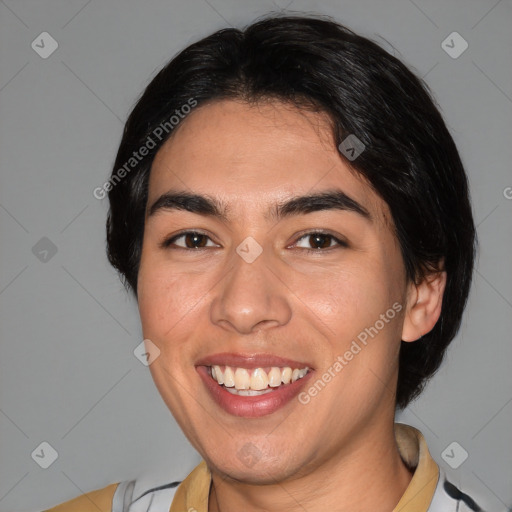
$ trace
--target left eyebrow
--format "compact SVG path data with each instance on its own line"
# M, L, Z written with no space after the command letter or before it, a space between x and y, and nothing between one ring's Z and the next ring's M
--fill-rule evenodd
M318 211L329 210L338 210L354 212L369 221L373 220L369 211L362 205L339 189L332 189L311 194L293 197L270 207L265 214L266 219L275 222L287 217L306 214ZM148 210L148 218L154 215L161 210L184 210L201 215L218 218L224 222L228 222L228 215L229 209L227 205L213 197L181 191L169 191L158 198Z
M369 211L362 205L341 190L337 189L333 189L307 195L294 197L276 205L269 210L268 216L276 221L288 216L305 214L325 210L335 210L350 211L356 213L371 222L373 220Z

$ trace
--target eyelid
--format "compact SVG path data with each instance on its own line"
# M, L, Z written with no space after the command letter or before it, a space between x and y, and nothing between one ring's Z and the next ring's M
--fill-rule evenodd
M308 236L315 235L315 234L326 235L332 238L338 245L338 247L349 247L349 242L342 236L334 233L327 229L322 229L318 228L318 229L307 230L297 235L293 246L297 244L299 241ZM336 246L334 246L324 249L300 248L303 250L316 253L325 252L336 248Z
M185 235L190 234L197 234L205 236L217 245L219 245L213 239L209 233L200 229L188 229L179 232L167 237L159 244L160 248L164 249L168 249L175 241L177 239ZM193 250L196 251L203 249L207 249L209 247L202 247L194 249L179 246L175 246L174 248L181 249L189 251Z

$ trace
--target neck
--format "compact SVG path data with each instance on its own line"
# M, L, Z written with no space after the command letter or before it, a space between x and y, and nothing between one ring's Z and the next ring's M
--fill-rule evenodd
M383 430L381 425L370 427L349 442L349 450L341 448L321 464L300 476L263 486L243 483L212 471L212 481L208 512L230 512L241 510L252 512L281 512L294 511L301 507L309 512L332 510L343 512L354 512L375 509L391 512L399 501L410 482L412 475L401 459L395 440L393 424L391 421L387 429Z

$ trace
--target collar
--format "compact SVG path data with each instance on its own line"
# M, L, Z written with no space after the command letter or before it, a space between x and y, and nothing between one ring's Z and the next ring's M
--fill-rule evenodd
M427 512L435 492L439 477L439 469L436 463L432 458L429 452L426 441L420 431L410 426L396 422L395 427L395 436L399 452L402 459L409 468L414 469L414 474L406 490L393 512Z
M425 439L419 430L405 424L395 423L395 436L399 452L403 460L408 467L415 470L413 476L405 492L393 512L427 512L435 491L439 477L439 469L429 452ZM208 512L208 500L212 474L203 460L178 487L171 506L169 512L181 512L185 510L194 510L198 512Z

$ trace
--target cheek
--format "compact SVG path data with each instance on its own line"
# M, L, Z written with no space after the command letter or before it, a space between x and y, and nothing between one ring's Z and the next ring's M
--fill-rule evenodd
M160 355L149 367L154 381L162 397L179 422L183 419L180 411L187 411L186 398L194 394L194 389L187 389L187 383L193 368L190 364L191 355L188 340L198 326L198 315L205 314L201 309L201 298L206 292L200 287L204 285L197 276L184 275L169 268L169 264L152 255L141 259L138 282L138 305L144 338L152 341L160 349Z
M318 319L329 328L331 338L335 333L338 341L356 336L360 330L374 323L393 303L393 287L382 276L384 272L381 265L375 263L370 265L361 263L347 264L333 272L319 272L294 279L294 285L292 290L296 291L297 296Z
M189 317L193 316L194 310L200 306L200 300L204 293L204 283L199 279L174 271L154 258L143 259L139 270L138 289L138 305L144 336L162 344L171 338L190 321Z

